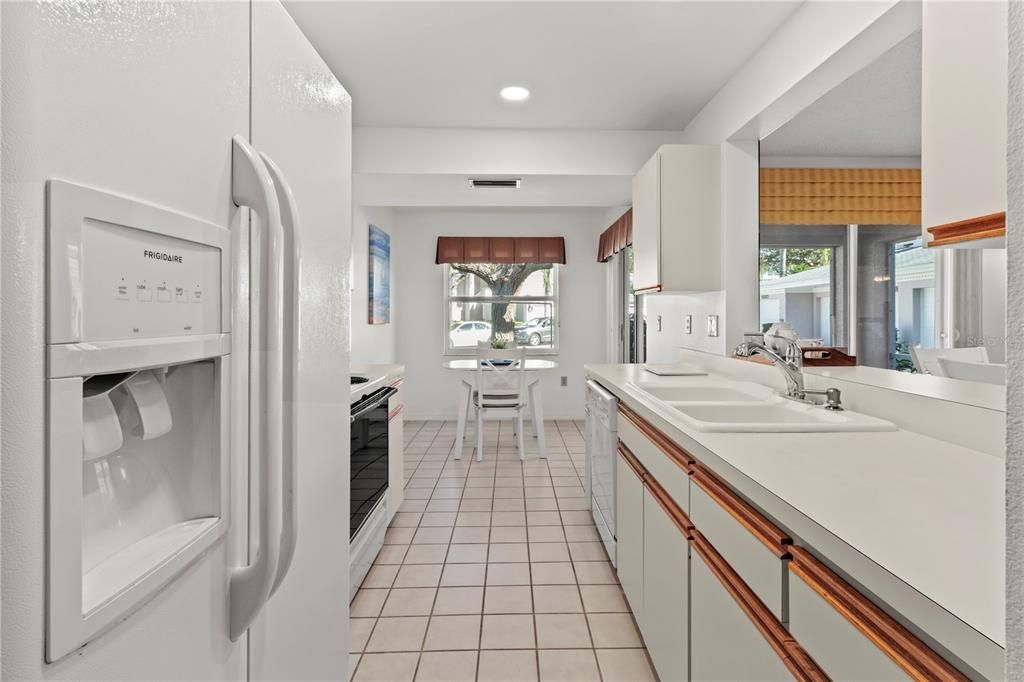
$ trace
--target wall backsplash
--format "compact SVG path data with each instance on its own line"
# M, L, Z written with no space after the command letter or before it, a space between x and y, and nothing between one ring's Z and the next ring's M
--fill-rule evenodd
M647 341L647 361L654 363L669 363L678 362L681 348L719 354L726 354L725 323L725 292L708 292L688 295L654 295L646 297ZM710 338L707 334L707 319L709 315L718 315L719 336ZM692 333L686 334L684 328L685 315L692 315ZM657 319L660 314L662 319L661 332L658 331Z

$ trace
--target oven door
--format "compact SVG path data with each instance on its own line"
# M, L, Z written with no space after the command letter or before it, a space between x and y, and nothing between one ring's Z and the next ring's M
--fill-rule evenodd
M388 412L388 399L398 390L392 387L386 387L364 396L352 404L351 419L351 490L350 541L354 540L364 523L387 492L389 472L388 465L389 437Z

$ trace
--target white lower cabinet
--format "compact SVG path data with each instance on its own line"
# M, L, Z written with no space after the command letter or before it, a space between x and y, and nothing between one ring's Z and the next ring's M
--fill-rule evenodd
M790 632L830 677L836 680L863 679L868 680L905 680L909 677L881 650L799 577L794 576L790 583L789 597L790 621Z
M713 680L792 680L793 676L772 647L705 562L696 550L691 561L690 614L691 625L690 642L690 667L692 679L696 681Z
M903 625L770 521L764 514L678 447L628 409L620 422L616 498L618 576L660 680L664 682L772 680L881 680L928 679L956 681L969 679Z
M644 591L644 489L642 480L620 450L617 460L616 503L616 548L618 577L627 600L638 623L643 623Z
M692 485L690 493L691 503L690 517L693 523L744 581L781 622L786 623L785 585L788 579L786 562L755 537L753 533L736 520L721 504L710 497L696 480Z
M643 507L644 545L643 575L644 593L643 617L641 627L650 656L660 679L666 682L689 679L689 544L686 537L659 504L649 490L645 489Z

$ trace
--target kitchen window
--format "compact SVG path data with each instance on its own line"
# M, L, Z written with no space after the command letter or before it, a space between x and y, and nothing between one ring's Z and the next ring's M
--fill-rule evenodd
M537 354L554 354L558 347L558 316L557 295L558 265L549 263L480 263L464 264L453 263L445 265L445 349L448 354L475 354L479 340L509 346L512 342Z

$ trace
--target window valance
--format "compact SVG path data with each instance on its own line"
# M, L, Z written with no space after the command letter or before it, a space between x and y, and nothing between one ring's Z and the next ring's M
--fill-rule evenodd
M437 238L436 264L455 263L549 263L566 264L566 259L564 237L442 237Z
M598 262L606 262L616 253L632 245L633 232L632 227L632 209L630 208L599 236Z

